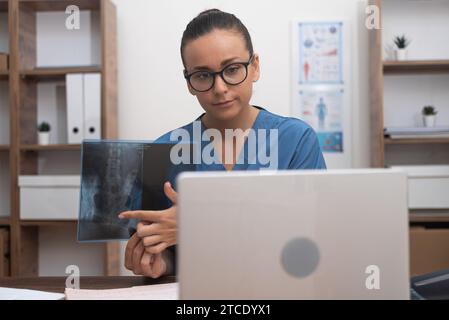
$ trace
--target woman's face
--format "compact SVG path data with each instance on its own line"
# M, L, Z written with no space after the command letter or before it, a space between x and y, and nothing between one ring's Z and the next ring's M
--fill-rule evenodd
M248 62L250 55L242 35L236 31L215 29L209 33L190 42L184 47L184 60L187 73L190 74L195 71L203 70L214 72L219 71L231 63L240 62ZM243 109L248 107L252 92L253 82L257 81L259 77L259 58L255 54L252 62L248 67L248 75L244 82L237 85L227 85L220 76L216 75L214 85L209 91L203 92L195 91L188 83L188 88L191 94L196 96L200 104L209 116L217 120L226 121L234 119Z

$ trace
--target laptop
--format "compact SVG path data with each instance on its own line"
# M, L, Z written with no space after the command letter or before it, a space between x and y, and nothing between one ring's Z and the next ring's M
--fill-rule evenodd
M410 299L408 218L407 197L407 177L405 172L389 169L354 169L350 170L321 170L181 173L178 177L179 196L178 271L181 299Z

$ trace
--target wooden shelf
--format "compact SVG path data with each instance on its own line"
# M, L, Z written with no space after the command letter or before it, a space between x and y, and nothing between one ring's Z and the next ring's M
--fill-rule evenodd
M409 216L409 221L412 223L425 223L423 222L432 223L442 223L449 222L449 213L443 214L428 214L410 213Z
M0 12L7 12L8 8L8 0L0 0Z
M9 226L10 224L10 218L8 217L0 217L0 226Z
M41 227L45 226L56 227L71 226L75 224L76 224L77 220L21 220L20 223L21 226L37 226Z
M383 67L384 73L428 73L449 72L449 60L411 60L409 61L383 61Z
M9 71L0 71L0 80L7 80L9 77Z
M45 80L63 80L67 74L74 73L97 73L101 72L101 66L81 66L79 67L69 67L41 68L37 68L29 70L22 70L20 73L21 77L26 79Z
M39 173L39 161L44 152L50 152L55 158L68 156L67 151L80 152L81 144L64 144L40 145L32 143L36 137L36 124L38 120L38 84L42 81L53 81L64 82L66 74L77 73L101 73L101 121L104 126L103 139L115 139L117 135L117 20L115 4L110 0L0 0L0 11L7 12L10 24L8 35L10 66L9 72L0 73L0 79L7 79L10 93L9 106L11 123L18 124L11 127L11 145L18 154L11 159L10 168L11 184L10 193L12 217L20 217L20 190L17 184L20 173L35 175ZM38 33L36 22L38 11L50 11L64 13L68 5L75 5L81 10L95 11L99 16L99 35L97 43L100 54L100 65L89 65L71 67L67 66L36 68L37 59ZM15 239L10 247L11 257L11 276L37 276L39 268L39 257L38 252L39 226L76 226L76 220L21 220L11 217L11 239ZM115 275L119 273L119 248L117 243L108 243L104 246L104 275ZM0 150L13 150L6 146L0 146Z
M65 11L67 6L74 5L78 6L80 10L99 10L100 6L100 0L41 0L20 0L21 6L27 6L36 11Z
M401 139L397 139L385 138L384 140L386 145L393 145L414 144L449 144L449 138L419 138Z
M25 151L77 151L81 149L81 145L79 144L57 144L43 145L33 144L31 145L22 145L20 146L20 150Z
M9 149L9 145L0 145L0 151L9 151L10 147Z

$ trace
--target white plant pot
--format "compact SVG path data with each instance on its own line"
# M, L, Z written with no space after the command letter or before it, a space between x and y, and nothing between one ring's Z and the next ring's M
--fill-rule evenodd
M396 60L401 61L406 60L407 58L407 49L397 49L395 50Z
M424 124L425 127L434 127L435 125L436 120L436 116L434 115L429 115L427 116L423 116Z
M49 145L50 141L50 132L38 132L38 141L39 145Z

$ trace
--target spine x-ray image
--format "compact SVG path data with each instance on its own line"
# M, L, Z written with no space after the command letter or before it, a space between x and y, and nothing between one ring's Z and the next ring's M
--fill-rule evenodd
M191 164L181 164L173 165L170 159L170 151L174 144L164 144L141 142L107 141L91 141L85 140L82 145L82 157L80 203L78 225L78 241L92 241L127 240L135 230L137 220L123 220L118 218L119 213L130 210L162 210L171 206L169 199L164 195L163 184L169 180L175 187L175 178L181 171L195 171L195 166Z

